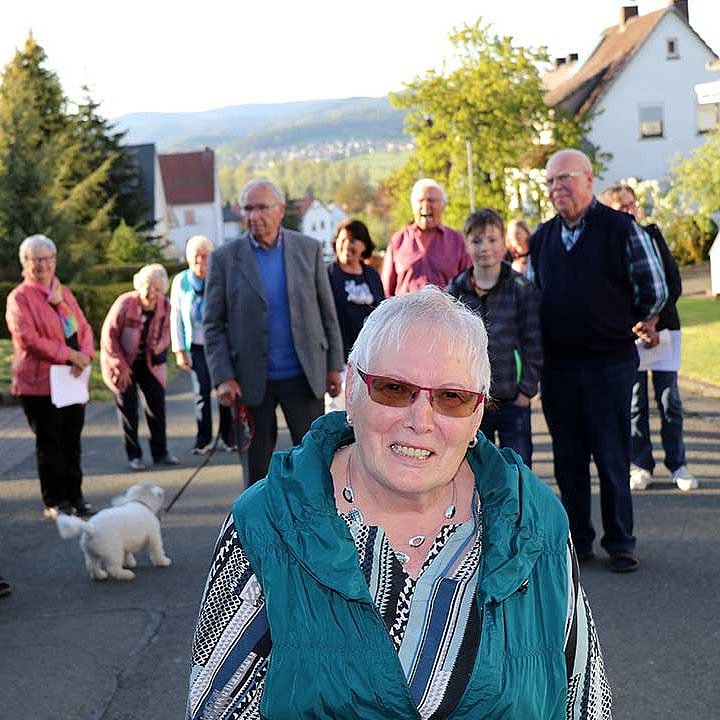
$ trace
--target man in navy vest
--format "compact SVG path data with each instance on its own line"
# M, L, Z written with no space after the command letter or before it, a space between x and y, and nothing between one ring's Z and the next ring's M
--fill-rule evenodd
M559 214L539 226L531 240L531 276L541 290L541 320L545 357L541 383L543 411L552 437L555 475L570 522L572 538L580 561L592 561L595 533L591 518L590 458L594 459L599 477L603 536L600 543L610 556L610 568L617 572L633 572L640 566L634 551L632 495L629 487L631 393L638 363L633 327L649 343L657 341L651 321L666 302L668 293L662 265L650 237L627 215L599 203L594 196L592 163L578 150L561 150L550 157L545 170L549 198Z

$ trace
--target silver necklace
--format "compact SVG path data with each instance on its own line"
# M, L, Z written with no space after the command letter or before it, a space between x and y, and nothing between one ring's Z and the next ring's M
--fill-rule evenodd
M364 524L363 516L359 507L355 504L355 500L351 476L351 462L353 458L352 450L351 449L346 468L346 484L342 491L343 497L351 507L348 516L352 521ZM451 503L446 506L444 510L444 516L447 520L451 520L456 514L456 493L455 476L451 479L452 495ZM417 534L412 536L407 540L407 544L413 548L417 548L423 545L426 540L426 535L422 534ZM395 555L401 564L406 564L410 559L409 555L402 551L395 551Z

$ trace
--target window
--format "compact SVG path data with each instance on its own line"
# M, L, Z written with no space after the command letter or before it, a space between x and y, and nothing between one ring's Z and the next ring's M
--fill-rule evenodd
M720 123L720 103L708 103L706 104L698 104L696 113L697 121L697 133L705 133L711 131Z
M668 38L666 41L666 59L675 59L679 58L677 38Z
M642 138L663 137L663 108L659 105L648 106L640 107L639 115L640 123L640 134Z

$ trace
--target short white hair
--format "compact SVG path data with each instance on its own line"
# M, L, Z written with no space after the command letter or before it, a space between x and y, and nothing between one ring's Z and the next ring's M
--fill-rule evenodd
M55 256L57 256L57 248L54 242L49 238L42 234L35 234L25 238L21 243L18 251L20 264L24 266L29 259L41 250L49 250Z
M439 359L443 356L461 357L466 359L469 372L475 384L474 388L487 395L490 384L491 371L488 353L488 336L481 317L469 309L462 303L433 285L427 285L415 292L392 297L383 301L367 318L351 350L348 361L351 366L373 371L373 361L389 348L400 352L406 345L409 334L417 328L425 329L428 340L427 353L437 353ZM357 396L358 390L364 383L356 371L352 385L349 390L353 399ZM412 364L412 358L408 356L408 363Z
M133 277L133 286L135 290L139 290L144 287L153 280L159 281L162 286L162 290L163 294L167 292L169 282L167 272L163 265L157 263L154 263L143 266Z
M209 253L214 250L214 245L210 239L204 235L198 234L190 237L186 243L185 254L188 264L191 262L195 252L199 249L204 249Z
M442 197L443 205L447 205L447 195L443 187L436 181L430 178L421 178L412 187L410 199L412 208L414 211L418 205L419 207L420 197L425 189L432 188L438 190Z
M248 194L254 189L258 187L264 187L271 191L279 204L286 204L285 196L280 187L268 179L262 178L256 178L247 182L240 192L239 199L241 208L245 205Z

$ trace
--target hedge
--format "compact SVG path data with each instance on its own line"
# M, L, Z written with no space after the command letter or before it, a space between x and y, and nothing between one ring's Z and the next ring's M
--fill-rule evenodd
M133 275L139 270L142 265L141 263L127 263L125 264L103 264L90 267L88 269L79 271L75 277L74 284L97 285L105 285L119 283L132 283ZM170 278L187 267L185 263L164 261L162 263L166 269Z
M142 265L136 264L97 265L81 273L78 280L68 284L93 329L96 346L98 345L102 323L113 302L120 294L132 289L132 278ZM5 318L5 312L8 295L20 282L0 282L0 306L3 310L0 320L0 338L10 338ZM184 263L162 262L170 279L188 266Z
M73 293L87 318L93 330L96 347L99 343L100 331L105 317L112 304L119 295L132 289L132 282L125 282L98 286L71 283L67 286ZM9 338L10 334L5 321L5 312L7 301L7 297L11 290L17 287L18 283L1 282L0 287L0 295L3 311L0 321L0 337Z

